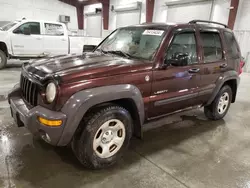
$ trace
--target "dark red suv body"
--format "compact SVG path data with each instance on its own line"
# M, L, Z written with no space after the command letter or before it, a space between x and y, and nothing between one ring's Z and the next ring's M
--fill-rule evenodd
M198 105L205 106L205 113L209 119L220 119L226 114L231 102L235 101L239 79L241 55L239 47L231 30L227 28L206 24L197 24L197 20L186 24L169 25L165 24L145 24L123 28L116 30L91 52L87 52L80 56L72 55L41 59L23 66L20 84L8 95L13 115L19 126L27 126L33 133L39 132L44 140L53 145L63 146L71 142L85 116L93 109L109 104L117 105L127 110L130 114L133 121L133 133L140 137L143 124L148 121L154 119ZM59 123L60 125L51 126L49 120L53 124ZM48 88L48 83L52 83ZM53 100L49 101L50 96Z

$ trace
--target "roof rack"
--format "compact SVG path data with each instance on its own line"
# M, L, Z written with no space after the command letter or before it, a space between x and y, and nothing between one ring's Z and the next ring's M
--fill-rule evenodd
M190 24L196 24L197 22L204 23L208 23L220 25L226 27L224 28L228 28L228 26L224 24L217 22L212 21L200 20L193 20L188 23Z

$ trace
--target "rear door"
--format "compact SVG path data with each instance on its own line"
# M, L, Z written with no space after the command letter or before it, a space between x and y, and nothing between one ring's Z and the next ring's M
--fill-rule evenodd
M200 81L199 65L197 43L196 36L194 28L180 29L177 28L173 34L173 38L169 45L165 49L164 58L163 56L162 60L166 60L160 63L167 63L178 54L182 54L188 57L187 61L182 64L182 63L177 66L173 64L169 64L167 68L159 68L153 71L152 89L152 93L150 98L151 102L151 109L149 113L149 118L153 118L173 112L188 107L196 105L200 102L197 100L198 92L198 84Z
M44 22L43 24L44 34L44 42L45 54L52 55L61 55L68 54L69 50L69 41L68 36L66 32L66 29L63 24L55 23Z
M222 73L228 70L228 65L225 57L223 44L222 39L222 34L219 30L213 29L204 29L199 31L198 30L199 42L200 47L201 45L202 51L202 58L200 68L201 80L199 83L199 89L200 87L199 95L199 99L203 103L207 102L209 99L216 85L216 83Z

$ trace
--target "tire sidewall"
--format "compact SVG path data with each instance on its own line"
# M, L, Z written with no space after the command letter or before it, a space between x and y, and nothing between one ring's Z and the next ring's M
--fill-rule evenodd
M4 68L5 67L7 62L7 58L5 54L1 49L0 52L0 56L2 60L0 63L0 69Z
M79 146L81 151L79 151L80 157L81 158L85 158L89 160L95 168L101 168L104 166L109 166L116 162L118 158L120 158L122 154L127 147L129 143L130 139L132 135L132 120L130 114L125 109L119 108L115 108L117 109L112 109L103 113L86 127L82 134L80 139L81 141L81 146ZM102 124L111 119L117 119L119 120L124 124L125 128L126 136L125 134L125 139L122 146L118 152L112 156L108 158L100 158L95 152L93 148L93 141L96 134ZM86 155L86 157L83 156Z
M230 107L232 99L232 91L230 87L228 86L224 86L219 92L216 98L214 105L214 110L215 116L219 119L223 118L227 113ZM219 114L218 110L218 106L221 96L226 92L227 92L229 96L229 103L226 110L223 114Z

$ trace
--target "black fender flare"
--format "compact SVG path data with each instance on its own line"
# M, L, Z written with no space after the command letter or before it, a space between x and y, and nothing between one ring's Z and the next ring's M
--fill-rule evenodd
M61 109L61 112L67 115L67 119L66 124L64 128L63 133L58 144L58 145L63 146L68 144L71 140L83 117L90 108L94 106L99 104L116 100L121 99L132 99L135 104L138 111L140 122L140 126L143 124L145 116L144 105L143 98L139 89L133 85L127 84L123 84L121 85L115 85L99 87L80 91L71 96Z
M213 101L224 84L226 82L230 80L236 80L237 82L237 86L239 85L240 79L238 74L239 73L234 70L231 70L226 72L218 78L216 82L216 86L213 91L211 96L206 104L206 105L210 105Z

